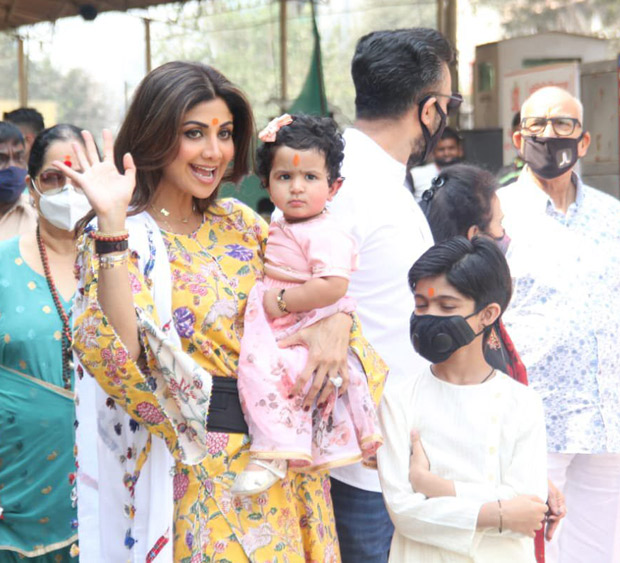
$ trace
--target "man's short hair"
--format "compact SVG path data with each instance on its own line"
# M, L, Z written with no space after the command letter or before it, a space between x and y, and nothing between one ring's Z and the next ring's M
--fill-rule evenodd
M379 31L365 35L358 41L352 63L351 72L356 92L356 117L362 119L397 118L417 103L441 81L443 65L451 63L454 59L454 49L445 37L436 30L425 28L406 29Z
M33 108L18 108L18 109L4 113L4 120L12 123L18 126L25 126L29 128L32 133L36 135L42 131L45 128L42 114Z
M24 139L22 134L20 130L13 124L9 122L5 121L0 121L0 143L5 143L20 144L24 145Z
M447 126L444 130L441 136L441 140L453 139L459 146L462 142L462 139L458 131L451 127Z

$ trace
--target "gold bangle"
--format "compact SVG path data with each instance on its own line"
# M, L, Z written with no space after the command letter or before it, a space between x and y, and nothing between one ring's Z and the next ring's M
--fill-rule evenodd
M116 232L106 232L98 230L94 230L96 231L91 232L91 237L97 240L122 239L128 238L129 234L127 230L124 230Z
M285 289L281 289L279 293L278 293L276 297L277 301L277 306L280 311L284 313L289 313L289 312L286 306L286 302L285 302L283 297L285 292Z
M499 533L502 534L503 530L503 520L502 507L501 500L499 499L496 501L498 502L499 510Z
M118 266L122 265L126 263L129 257L129 252L126 250L119 253L112 253L104 254L99 256L99 267L102 269L112 269Z

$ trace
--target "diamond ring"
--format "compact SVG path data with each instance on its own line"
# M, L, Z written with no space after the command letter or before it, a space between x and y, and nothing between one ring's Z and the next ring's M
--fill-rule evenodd
M332 384L333 384L336 389L338 389L342 386L343 382L343 378L340 376L336 376L338 377L330 378L329 379Z

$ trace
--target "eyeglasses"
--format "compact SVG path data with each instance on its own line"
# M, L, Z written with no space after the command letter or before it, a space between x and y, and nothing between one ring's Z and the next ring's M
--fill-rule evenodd
M447 108L448 113L457 110L461 105L463 101L463 96L459 93L448 94L436 93L430 93L422 99L419 103L421 108L431 97L444 97L449 98Z
M578 119L569 117L553 117L549 118L543 117L529 117L521 119L521 130L531 135L539 135L543 133L547 127L547 123L551 123L553 130L557 136L564 137L572 135L577 126L581 127L581 123Z
M53 195L61 192L62 190L70 181L65 174L57 170L49 170L42 172L39 176L39 185L40 191L45 193L47 195ZM78 191L83 191L79 188L74 188Z

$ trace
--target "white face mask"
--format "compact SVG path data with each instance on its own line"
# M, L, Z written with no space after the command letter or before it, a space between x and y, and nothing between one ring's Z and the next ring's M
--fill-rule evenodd
M92 208L85 195L81 192L76 191L72 185L66 184L60 192L52 194L41 194L39 204L41 215L57 228L67 231L73 231L78 221L84 217Z

